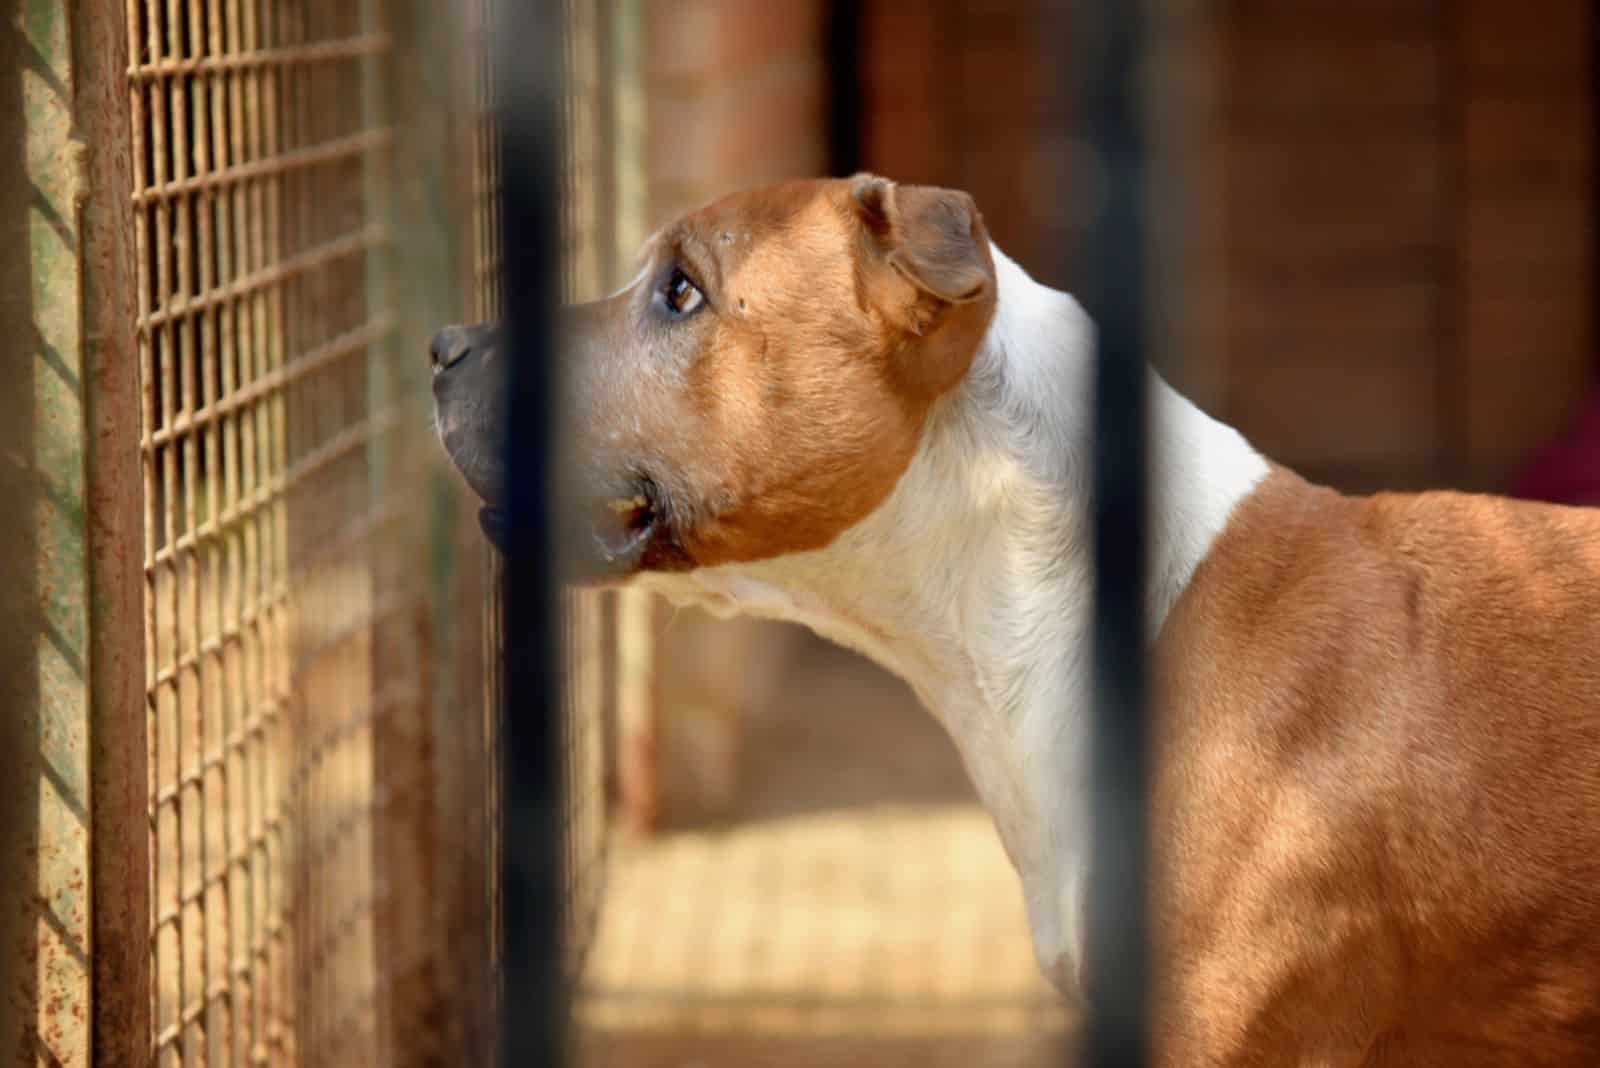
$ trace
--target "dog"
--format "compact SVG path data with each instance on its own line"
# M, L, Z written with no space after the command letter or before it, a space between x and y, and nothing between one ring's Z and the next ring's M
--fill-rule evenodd
M1600 1063L1600 512L1448 493L1352 498L1305 482L1150 374L1152 509L1147 593L1156 688L1150 905L1156 934L1152 1042L1162 1065L1556 1065ZM1088 763L1092 322L1070 296L1037 283L993 245L967 194L865 176L774 185L726 197L666 227L647 241L638 277L612 296L560 312L565 471L587 581L636 584L681 602L803 623L903 676L953 738L1019 874L1039 966L1068 999L1093 991L1084 970ZM431 345L437 422L444 447L486 505L485 531L497 533L504 363L492 326L446 328Z

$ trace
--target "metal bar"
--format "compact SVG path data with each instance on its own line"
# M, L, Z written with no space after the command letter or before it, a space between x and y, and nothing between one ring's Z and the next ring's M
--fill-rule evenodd
M182 1037L179 1007L186 1001L181 926L152 928L152 974L155 1002L153 1026L177 1026ZM152 842L155 910L176 909L183 881L183 822L181 805L161 809ZM178 731L180 693L156 693L150 723L155 771L152 784L177 775L181 740ZM150 593L158 618L172 629L164 651L161 647L159 628L152 638L159 662L173 668L181 654L182 634L178 627L179 565L176 560L153 570ZM150 130L153 160L152 185L160 187L173 178L171 82L165 80L151 86L152 121ZM176 337L174 325L169 323L157 336L151 388L160 399L151 403L160 426L172 425L177 405ZM172 544L178 533L177 449L169 446L156 458L153 494L157 497L159 544ZM151 286L155 300L163 306L173 297L173 202L156 201L154 217L155 277ZM164 40L161 0L145 0L149 54L157 58L170 54L169 40L176 27L170 27ZM186 1052L179 1048L161 1054L162 1067L181 1065Z
M137 1036L146 1062L151 1062L149 1036L161 1023L159 934L150 921L156 909L161 833L167 819L151 805L148 809L150 826L145 847L149 856L145 914L147 958L144 963L147 990L144 1033ZM133 189L143 189L153 182L155 104L159 89L131 86L130 91L133 128ZM142 316L155 304L155 282L150 276L153 247L165 240L148 209L135 209L137 308ZM146 685L159 669L160 611L157 598L157 578L147 559L144 591ZM159 418L155 393L156 371L156 337L141 332L139 346L142 427L156 426ZM159 479L159 459L153 452L143 455L144 519L143 550L147 555L157 543L159 495L155 490ZM155 45L155 26L141 0L131 0L126 4L128 47L150 55L160 54ZM158 700L147 691L145 725L147 741L147 791L153 791L159 772L157 745L159 739Z
M219 663L204 655L197 666L195 728L189 761L198 780L198 861L193 892L198 895L200 1006L199 1025L205 1058L213 1058L232 1021L215 993L230 994L231 983L225 957L218 961L222 932L215 927L225 911L221 886L206 883L219 843L213 841L218 819L227 820L222 804L223 768L219 761L208 767L208 747L222 737ZM199 471L191 451L189 499L196 514L188 526L191 531L214 523L223 506L220 496L220 428L214 422L190 437L199 439ZM200 362L198 375L191 369L187 386L198 391L187 406L191 413L210 407L221 399L214 311L201 313L189 319L188 330ZM190 609L197 650L207 645L207 620L219 631L224 623L210 612L222 564L222 545L213 539L196 554L190 590ZM194 153L196 174L210 174L220 163L212 158L213 80L203 73L190 80L191 120L188 135ZM192 204L198 236L197 275L185 293L209 292L220 283L214 235L215 218L209 203ZM204 23L203 0L187 0L191 52L204 52L206 44L198 34ZM197 509L195 504L200 478L204 479L204 501Z
M254 515L243 534L244 582L248 600L270 599L273 616L264 617L252 636L244 686L247 694L268 696L275 716L269 724L267 705L253 705L252 735L261 739L245 763L245 835L250 842L252 859L242 891L249 904L241 935L250 974L243 985L248 1002L241 1046L254 1063L272 1046L280 992L274 989L281 944L269 933L277 922L271 897L275 833L269 826L283 813L269 789L278 730L288 696L287 687L280 687L277 663L281 661L288 600L273 589L279 580L271 555L270 515ZM240 131L232 167L239 168L271 157L264 127L275 128L278 116L267 92L269 68L246 69L234 129ZM268 191L263 183L234 184L237 243L242 247L245 270L260 270L276 260L267 251L267 226L276 227L278 220L266 218ZM253 293L239 327L240 378L252 380L267 373L266 337L271 323L276 286ZM274 482L273 467L266 456L270 441L266 405L259 405L241 419L242 494L252 494ZM259 48L257 4L229 0L230 51L247 52Z
M136 203L154 202L163 203L195 193L223 188L253 180L269 178L281 179L287 174L356 158L387 147L393 138L389 129L373 129L360 132L289 152L270 151L267 158L218 170L210 174L195 177L159 178L151 188L134 192L133 198ZM275 69L267 68L259 73L276 74Z
M1589 12L1589 81L1585 89L1589 99L1590 127L1587 132L1590 144L1590 160L1594 158L1594 145L1600 144L1600 11L1591 4ZM1591 258L1589 283L1590 291L1589 326L1592 335L1600 326L1600 270L1596 270ZM1590 210L1592 215L1600 215L1600 167L1590 163ZM1594 368L1600 371L1600 348L1590 357ZM1594 248L1591 254L1600 253L1600 248ZM1460 351L1465 354L1464 342ZM1600 245L1592 239L1591 245Z
M200 74L219 74L271 67L276 68L339 61L380 54L388 49L391 40L386 33L371 33L343 39L320 41L304 45L222 54L215 50L207 56L178 59L168 57L155 62L136 65L129 69L130 76L137 81L149 81L169 76ZM220 34L220 25L213 21L209 27Z
M1076 61L1061 68L1078 72L1075 101L1087 135L1078 197L1094 204L1076 282L1098 332L1094 397L1093 537L1095 562L1092 656L1094 685L1093 838L1087 952L1090 993L1084 1053L1089 1068L1137 1068L1150 1062L1147 1008L1149 994L1147 756L1148 695L1144 593L1147 520L1144 229L1144 151L1139 104L1143 37L1141 5L1112 0L1083 0L1072 8Z
M215 1037L219 1058L230 1064L243 1063L247 1011L242 1004L249 996L251 975L247 957L241 961L245 900L241 889L249 877L250 843L240 841L237 815L245 803L244 772L251 745L260 740L243 730L244 711L252 696L241 688L246 627L240 571L242 539L236 528L224 528L241 498L237 473L240 416L225 412L216 418L222 457L212 470L215 481L211 526L224 530L215 577L216 650L219 690L216 755L221 811L221 966L227 984L226 1029ZM222 168L239 159L242 130L231 121L241 98L238 71L220 71L211 82L211 167ZM236 195L222 195L215 199L217 246L217 288L225 292L238 278L242 253ZM209 406L215 410L238 389L238 306L232 301L216 301L214 319L219 349L219 398ZM216 58L229 55L222 0L206 0L207 54ZM240 305L251 291L246 288L237 293ZM203 298L193 304L203 308L208 302Z
M557 158L562 139L557 117L562 17L557 5L501 3L494 33L502 175L501 230L505 260L509 338L515 351L508 399L517 417L506 422L510 429L506 494L509 533L505 584L503 709L516 709L499 723L502 766L499 845L502 978L500 1055L503 1066L562 1064L565 1051L566 998L563 990L562 711L551 493L552 416L556 386L552 330L558 283Z
M393 324L388 318L380 316L291 359L286 366L267 372L246 385L219 397L207 398L206 403L177 415L171 424L150 432L143 443L145 449L152 450L170 441L186 437L194 431L211 429L216 422L267 399L291 384L325 369L388 338L393 332Z
M364 229L346 234L291 257L195 295L175 299L171 305L140 316L138 325L148 328L231 304L298 275L326 267L341 259L365 254L388 243L391 231L384 225L370 225ZM231 252L225 241L220 247L224 264ZM219 207L226 211L226 198L219 198ZM231 272L224 265L222 277L231 277ZM219 130L224 122L217 120Z
M176 901L180 911L177 1013L185 1035L184 1059L203 1060L204 1028L199 1020L183 1023L183 1009L205 985L205 923L203 898L185 908L184 900L197 886L204 863L205 804L202 787L174 807L179 821ZM198 670L178 680L176 688L174 774L181 779L186 769L197 763L199 732L203 729L204 709ZM180 657L186 640L192 648L201 641L199 610L200 560L192 551L175 564L175 619L180 637L174 651ZM170 130L174 181L182 183L196 174L188 86L181 80L167 81L173 126ZM181 531L193 531L197 524L197 474L199 463L195 435L187 435L166 451L179 462L177 479L168 486L169 500L178 497ZM195 336L192 323L167 324L176 358L174 389L180 419L197 408ZM194 205L191 200L175 202L176 230L173 240L175 296L196 293L194 265ZM167 0L168 57L182 58L184 50L185 3L181 0Z
M136 538L142 506L140 458L130 444L140 435L139 344L133 326L136 305L135 220L124 193L133 186L133 163L129 135L132 101L122 78L130 42L122 17L124 0L92 0L72 7L75 54L93 59L75 70L77 128L84 141L97 147L88 157L82 212L84 360L88 419L86 481L89 553L91 751L92 1053L94 1065L144 1068L149 1062L149 852L145 800L148 778L143 692L144 670L142 553Z
M837 176L848 175L860 170L863 151L861 118L865 110L861 66L861 38L863 14L860 0L829 0L826 7L826 29L825 40L828 86L827 127L830 173Z

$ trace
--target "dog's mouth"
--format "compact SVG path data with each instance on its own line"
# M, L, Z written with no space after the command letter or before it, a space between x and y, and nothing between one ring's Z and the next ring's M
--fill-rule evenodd
M628 496L614 498L605 502L606 518L596 521L593 534L596 545L605 561L611 565L631 566L637 563L661 525L662 516L659 491L652 480L643 477L638 480L636 492Z
M602 571L613 575L620 571L630 571L639 564L650 544L664 527L664 512L661 495L654 482L647 478L639 478L635 492L627 496L612 498L589 508L590 516L585 522ZM507 550L510 538L509 516L504 506L488 505L479 510L479 525L486 539L503 553Z

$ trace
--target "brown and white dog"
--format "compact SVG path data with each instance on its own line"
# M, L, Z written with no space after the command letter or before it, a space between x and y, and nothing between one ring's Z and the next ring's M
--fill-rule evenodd
M1600 1063L1600 513L1441 493L1355 499L1313 486L1269 461L1152 376L1154 519L1149 606L1162 690L1154 808L1160 1062L1173 1065L1540 1065ZM779 185L725 198L654 235L635 282L606 299L563 311L571 468L586 495L577 507L593 571L684 601L802 622L904 676L953 737L1020 874L1039 964L1066 995L1079 993L1086 875L1086 638L1091 564L1084 530L1092 415L1087 393L1094 329L1072 298L1039 285L993 246L965 194L862 177ZM437 418L446 449L491 505L498 494L497 354L487 328L450 328L433 345Z

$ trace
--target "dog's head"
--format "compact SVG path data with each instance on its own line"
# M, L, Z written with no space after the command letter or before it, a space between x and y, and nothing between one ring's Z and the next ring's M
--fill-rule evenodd
M753 561L822 547L874 510L890 492L915 453L930 406L964 377L993 314L996 286L988 240L972 200L964 193L862 177L788 183L729 196L664 228L649 241L635 282L604 300L562 308L559 321L563 423L561 467L573 486L585 573L613 581L638 573ZM505 356L492 326L446 328L432 343L437 425L451 459L488 507L488 532L504 481L503 458Z

